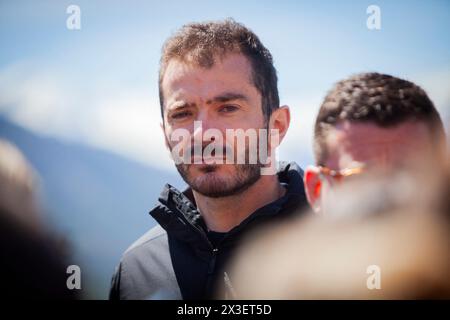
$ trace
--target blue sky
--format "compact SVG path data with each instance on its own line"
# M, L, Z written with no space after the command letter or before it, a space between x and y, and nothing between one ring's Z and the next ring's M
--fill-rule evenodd
M180 26L187 22L219 19L231 17L251 28L272 52L279 75L279 87L282 104L290 105L293 117L290 130L280 149L280 157L305 165L312 161L311 138L313 121L321 100L333 83L356 72L375 71L387 73L406 78L424 86L448 125L450 118L450 1L262 1L76 1L0 1L0 112L15 122L36 132L106 149L163 170L173 170L165 149L159 126L159 109L157 95L157 75L160 49L165 39ZM72 3L81 8L81 30L70 31L66 28L67 8ZM367 8L372 3L381 8L381 30L370 30L366 28Z

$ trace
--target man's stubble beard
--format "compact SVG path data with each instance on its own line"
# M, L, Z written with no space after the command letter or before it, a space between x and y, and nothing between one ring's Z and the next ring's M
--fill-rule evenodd
M193 190L207 197L214 198L218 198L231 196L242 193L256 183L261 178L261 164L257 163L258 164L243 164L233 165L235 172L229 175L223 174L219 177L217 171L220 170L220 165L208 165L204 166L199 170L204 173L196 178L191 177L189 170L190 165L182 164L176 165L176 167L183 179Z

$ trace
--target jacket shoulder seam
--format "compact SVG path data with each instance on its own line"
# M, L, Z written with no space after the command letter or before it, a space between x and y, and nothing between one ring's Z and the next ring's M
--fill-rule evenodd
M157 234L142 242L141 243L133 244L126 250L125 251L122 258L136 249L137 249L150 242L160 238L164 236L167 236L167 234L163 228L162 230L158 230L158 234ZM138 239L136 242L139 241ZM150 229L149 233L151 231Z

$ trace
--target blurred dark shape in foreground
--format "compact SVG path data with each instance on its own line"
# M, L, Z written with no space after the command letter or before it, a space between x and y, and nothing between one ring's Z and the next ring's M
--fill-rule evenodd
M68 275L66 271L67 245L63 239L57 236L46 227L41 218L41 214L38 203L37 176L18 149L4 140L0 140L0 254L1 258L0 271L2 275L1 290L0 298L5 299L23 298L28 299L76 299L76 294L67 288L66 283Z
M388 172L375 172L361 176L338 187L328 201L333 214L328 215L306 214L298 220L286 224L259 230L240 252L229 274L225 275L228 279L228 285L218 296L237 299L450 299L450 162L448 157L445 164L422 155L422 161L407 169ZM374 270L378 272L379 288L373 287Z

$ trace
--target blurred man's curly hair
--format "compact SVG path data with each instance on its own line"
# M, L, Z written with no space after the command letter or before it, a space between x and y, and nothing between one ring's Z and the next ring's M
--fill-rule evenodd
M411 82L385 74L373 73L362 73L338 82L326 96L321 106L315 123L314 134L314 150L317 164L322 164L327 156L325 140L327 130L342 121L361 122L370 122L382 127L391 127L406 121L422 121L428 125L434 137L439 140L445 137L442 121L434 105L423 89Z
M162 49L162 53L160 62L159 81L159 93L162 117L164 109L164 98L162 90L162 82L165 72L170 60L175 59L184 62L193 64L205 68L211 68L217 60L222 58L229 53L239 53L244 55L250 62L252 69L252 78L250 79L262 96L262 110L267 121L273 110L279 107L279 98L277 86L277 76L272 57L269 51L254 33L243 25L231 19L227 19L222 21L207 22L201 23L193 23L185 25L169 38L166 41Z

